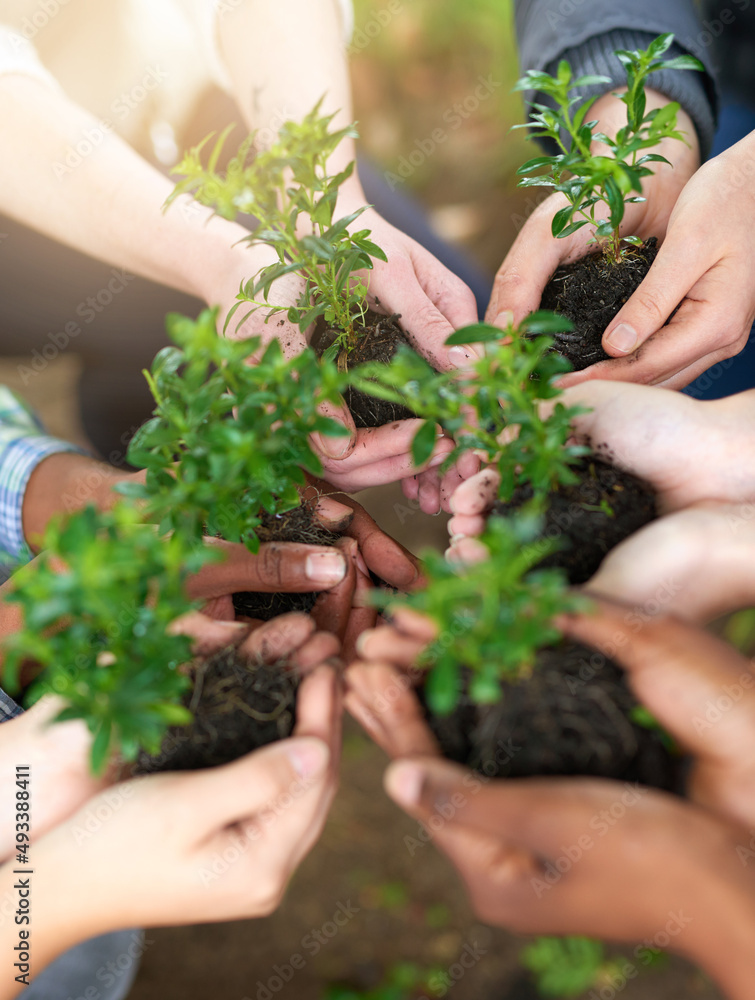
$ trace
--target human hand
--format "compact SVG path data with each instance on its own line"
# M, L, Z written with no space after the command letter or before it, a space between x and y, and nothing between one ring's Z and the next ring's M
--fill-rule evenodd
M548 198L532 213L498 272L486 317L492 324L504 327L512 320L518 325L529 313L538 309L544 288L559 265L573 261L596 249L589 244L591 228L585 227L564 240L552 237L551 224L554 214L568 203L563 195L557 194ZM689 146L672 139L664 140L655 151L667 158L674 168L659 163L654 174L643 181L644 203L627 205L622 232L646 239L654 236L663 241L675 205L687 183L700 165L699 144L693 122L683 110L678 115L679 130L686 133ZM658 347L638 364L637 360L604 362L580 372L565 377L564 385L590 378L612 378L633 381L663 381L671 351ZM613 136L626 122L626 106L612 94L607 94L594 103L589 116L600 121L600 131ZM665 106L669 100L663 95L648 89L648 110ZM681 341L677 341L675 355L680 360L675 372L688 366ZM675 300L663 318L648 334L655 332L685 295L688 285ZM627 354L611 348L605 339L604 348L613 356ZM692 360L710 352L700 347ZM647 280L635 297L644 295ZM593 143L594 151L601 152L600 143Z
M694 760L688 781L688 791L693 800L734 822L755 827L755 678L750 661L717 637L673 618L644 616L633 609L599 599L591 613L559 619L559 626L568 636L585 643L620 663L627 672L627 679L636 696Z
M223 767L191 773L153 775L116 786L109 791L109 816L91 836L75 837L75 829L84 827L90 810L96 815L99 799L34 844L36 968L41 968L61 952L89 936L124 927L170 925L246 918L270 914L280 902L291 874L318 838L335 791L340 741L340 695L335 670L321 665L302 682L299 692L295 737L272 745ZM12 953L13 929L4 926L0 933L6 961ZM17 876L5 870L2 888L8 891ZM71 902L85 898L86 906Z
M585 379L624 379L678 389L684 387L713 365L740 352L745 345L755 318L755 288L748 262L755 246L752 228L755 206L750 183L755 132L702 166L680 194L669 220L665 240L645 280L605 331L603 349L619 360L597 364L584 372L567 374L562 383L569 386ZM678 312L666 323L681 302Z
M604 381L590 381L566 390L560 400L566 407L578 406L588 410L573 420L575 438L589 445L596 455L650 482L657 492L660 511L669 512L705 502L746 503L755 496L755 462L751 429L755 392L746 392L724 399L704 403L662 388ZM484 532L486 514L495 502L499 479L495 470L487 469L459 486L450 501L455 515L449 523L452 557L468 561L485 555L479 543L467 541Z
M751 938L755 925L755 874L742 866L735 849L749 838L747 832L696 806L639 786L589 779L488 780L437 758L416 759L392 764L384 779L389 796L426 827L436 846L447 854L462 878L478 918L523 933L590 936L619 941L640 941L647 947L668 946L702 965L737 1000L750 996L753 967Z

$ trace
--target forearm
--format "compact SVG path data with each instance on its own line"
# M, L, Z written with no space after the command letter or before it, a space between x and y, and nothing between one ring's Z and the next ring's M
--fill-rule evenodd
M335 114L331 129L348 126L353 120L350 84L341 10L335 0L245 0L231 11L218 13L218 30L222 57L233 83L233 91L249 130L261 130L257 141L264 146L271 146L283 121L302 119L322 97L322 112ZM346 139L340 145L328 164L331 174L341 170L355 157L354 140ZM358 180L355 176L344 187L356 196L362 192Z
M0 211L50 237L115 266L212 302L214 288L222 285L222 276L235 254L230 248L246 231L234 224L211 216L211 211L186 200L163 215L162 207L174 185L138 155L129 145L61 93L34 79L20 75L0 76L0 130L15 155L3 157L0 167ZM74 162L70 154L77 146L93 150Z
M83 455L68 453L60 453L44 459L36 468L30 478L24 495L22 512L24 537L34 552L38 552L38 543L51 519L58 514L70 514L91 504L101 509L109 509L120 496L112 490L120 482L133 477L129 474Z

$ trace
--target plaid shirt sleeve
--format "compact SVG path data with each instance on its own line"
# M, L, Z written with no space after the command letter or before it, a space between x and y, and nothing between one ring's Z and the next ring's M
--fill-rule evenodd
M46 435L42 424L33 412L5 386L0 386L0 558L5 564L27 562L33 557L23 535L22 508L25 491L32 473L43 459L55 453L70 452L85 454L83 450L69 443ZM4 708L0 701L0 718Z

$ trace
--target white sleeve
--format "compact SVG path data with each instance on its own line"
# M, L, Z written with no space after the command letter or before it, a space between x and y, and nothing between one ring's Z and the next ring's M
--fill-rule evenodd
M54 78L43 66L39 59L35 49L31 42L15 31L10 28L0 24L0 75L7 74L21 74L32 77L53 87L58 88L58 83Z
M233 10L238 4L238 0L193 0L196 16L198 21L214 81L223 89L229 92L232 88L232 83L221 54L218 31L218 17L228 10ZM344 45L348 46L351 40L354 28L354 17L353 0L336 0L341 10L344 33Z

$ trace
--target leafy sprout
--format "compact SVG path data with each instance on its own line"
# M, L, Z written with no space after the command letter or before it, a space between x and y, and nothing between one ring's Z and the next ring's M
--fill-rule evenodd
M583 937L541 937L525 949L521 956L522 964L533 973L538 991L543 997L570 998L580 996L589 989L599 987L605 977L615 970L617 962L607 959L602 942Z
M45 668L29 692L32 702L48 692L60 696L65 704L56 721L82 719L94 736L91 757L93 771L101 771L114 745L126 760L134 760L141 748L155 754L168 727L190 723L192 715L179 702L190 680L178 669L192 657L189 638L172 633L171 622L194 607L185 594L185 574L196 571L213 556L206 548L187 554L179 538L160 539L151 525L144 525L137 510L121 503L108 513L89 507L65 520L53 520L45 532L42 555L18 572L7 601L18 604L23 613L23 628L3 641L5 688L17 689L20 666L30 660Z
M449 714L457 705L461 689L461 666L467 667L471 675L469 693L474 702L493 705L502 698L502 682L514 681L529 675L539 649L560 639L560 633L552 623L555 615L584 608L584 599L570 592L562 569L535 569L558 545L542 537L543 521L539 503L534 501L508 517L491 519L480 541L490 550L488 559L459 570L437 553L426 553L423 570L429 581L425 589L402 599L401 605L427 615L439 628L439 637L425 649L420 662L430 667L424 691L431 709L438 714Z
M346 986L332 985L326 989L323 1000L419 1000L420 994L433 991L431 986L435 981L442 982L445 973L440 969L423 969L414 963L402 962L394 965L388 970L382 983L373 989L364 991Z
M346 378L329 362L320 363L311 350L286 360L276 339L263 348L258 338L237 342L217 335L215 311L204 311L196 322L176 315L168 318L168 333L176 346L165 348L157 356L147 377L156 405L153 416L135 435L128 450L128 461L146 470L145 482L121 485L121 492L146 502L146 517L158 523L160 533L177 532L187 541L199 542L204 535L219 535L229 541L242 542L254 553L259 548L257 530L265 515L276 516L300 505L299 487L305 483L304 469L318 476L323 469L308 440L313 432L332 437L345 434L343 426L319 412L323 402L337 403ZM249 356L256 353L255 365L248 364Z
M286 310L289 320L305 331L319 316L339 332L331 356L341 347L354 347L357 337L356 324L365 318L367 286L356 272L373 269L373 260L387 260L385 253L370 239L371 231L365 228L352 233L348 229L369 206L364 206L340 219L335 219L339 188L353 174L354 162L335 175L328 174L328 161L343 139L358 137L353 125L330 132L334 115L321 115L322 98L302 122L288 121L281 127L276 145L254 154L255 134L245 139L223 174L216 169L230 129L226 129L214 145L206 167L203 163L203 152L214 133L186 155L173 172L182 177L167 204L187 192L225 218L235 220L239 214L250 214L258 220L258 227L244 240L251 245L265 244L274 251L278 261L266 267L240 287L236 303L226 318L226 328L239 308L250 305L241 322L254 310L265 307L269 317ZM269 303L271 284L286 274L299 274L306 283L295 305L290 307Z
M447 345L476 343L485 344L485 353L466 373L437 373L411 350L401 347L389 366L368 363L352 374L352 381L365 393L405 405L425 420L413 442L413 458L418 465L430 458L436 439L436 425L440 425L454 439L456 447L446 460L449 467L466 451L476 451L501 474L500 498L510 500L517 485L529 484L536 496L543 496L558 485L570 485L579 482L571 466L590 449L569 442L571 420L584 410L557 402L561 391L552 382L571 368L568 361L552 350L553 340L546 334L573 329L569 320L549 312L534 313L517 328L511 326L506 330L480 323L457 331L446 341ZM546 415L541 404L553 402L552 411Z
M546 187L565 195L569 204L553 215L552 234L558 238L568 237L586 225L594 227L593 242L607 241L612 259L619 263L627 249L622 244L642 245L637 236L620 236L627 204L642 202L642 180L653 174L651 163L670 163L662 154L648 152L668 138L685 142L684 133L677 130L678 103L674 102L648 112L645 88L650 75L661 70L704 70L702 63L690 54L670 59L662 58L674 41L674 34L664 34L655 39L646 50L631 51L619 50L615 53L626 70L626 90L620 97L627 109L627 123L614 138L596 130L598 120L588 120L595 98L582 102L572 93L575 88L612 83L610 77L586 76L574 79L569 62L561 60L556 77L541 71L530 71L516 83L514 90L540 92L551 98L556 108L535 102L530 123L513 127L532 129L531 138L549 139L561 150L557 155L535 157L518 169L521 187ZM592 152L594 142L602 143L607 149L599 154ZM599 217L606 205L610 214L607 219Z

